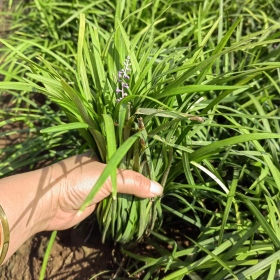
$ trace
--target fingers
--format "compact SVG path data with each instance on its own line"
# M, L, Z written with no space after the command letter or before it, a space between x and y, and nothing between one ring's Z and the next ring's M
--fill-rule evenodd
M156 182L150 180L141 174L130 170L119 170L118 176L117 179L117 191L121 193L125 193L134 195L143 198L148 198L157 196L162 194L163 190L162 186ZM111 188L111 185L109 185L109 188Z
M143 198L149 198L157 196L162 194L163 190L162 186L156 182L150 180L141 174L137 172L130 170L126 170L118 169L117 184L117 192L122 193L131 194ZM95 158L90 158L90 153L85 153L67 160L74 162L72 164L76 167L74 176L75 186L87 185L90 189L95 183L98 178L102 173L106 165L100 162ZM109 177L98 194L95 198L96 202L100 201L107 196L112 192L112 187L110 178Z

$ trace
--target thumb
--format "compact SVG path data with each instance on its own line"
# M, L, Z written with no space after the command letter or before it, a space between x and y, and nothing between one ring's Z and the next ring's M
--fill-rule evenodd
M134 171L128 170L119 170L118 172L117 183L117 190L119 193L123 193L130 194L143 198L149 198L157 196L162 194L163 190L162 186L158 183L150 180L141 174Z

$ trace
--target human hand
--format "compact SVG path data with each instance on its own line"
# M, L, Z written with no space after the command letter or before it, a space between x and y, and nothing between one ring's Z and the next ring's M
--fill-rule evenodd
M29 238L36 233L46 230L61 230L69 228L80 222L93 212L99 202L111 193L111 186L109 178L105 183L84 212L79 212L80 208L93 187L100 176L106 165L101 163L95 158L90 158L90 153L87 153L72 157L42 169L37 170L4 178L0 180L0 204L4 210L8 220L10 231L10 242L6 260ZM153 197L161 194L162 188L158 183L152 182L141 174L128 170L118 170L117 183L117 192L131 194L145 198Z
M45 230L60 230L69 228L75 225L84 219L92 213L96 207L98 202L110 195L112 189L110 179L108 179L93 199L91 204L86 208L84 212L78 212L81 206L100 176L106 165L98 161L97 158L90 158L90 153L87 153L69 158L46 168L46 172L51 173L51 184L53 185L48 195L48 201L46 204L51 211L49 211L49 217L43 221L46 221ZM144 198L153 197L162 194L162 187L157 183L151 181L139 173L129 170L118 170L117 183L117 191L121 193L133 194L133 195Z

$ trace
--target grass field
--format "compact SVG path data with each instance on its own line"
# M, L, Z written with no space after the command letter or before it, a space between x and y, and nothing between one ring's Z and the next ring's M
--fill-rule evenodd
M9 34L0 41L0 68L1 128L0 137L23 135L22 140L1 149L0 176L7 176L16 172L38 168L38 163L51 163L92 148L108 168L93 190L85 205L100 187L108 176L114 177L117 166L138 171L164 185L164 195L154 201L118 195L114 200L115 193L99 205L96 215L104 240L111 239L120 244L119 249L129 260L115 279L265 279L279 279L280 239L279 212L280 170L280 70L280 5L277 0L231 1L173 1L169 0L143 1L69 1L51 0L47 2L36 0L23 4L14 4ZM136 244L140 241L154 250L138 252Z

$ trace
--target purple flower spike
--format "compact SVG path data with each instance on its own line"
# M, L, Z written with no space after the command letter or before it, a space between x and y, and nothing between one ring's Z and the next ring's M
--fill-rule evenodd
M129 85L124 81L130 79L129 72L131 71L130 66L131 65L130 61L130 57L129 56L125 59L124 64L124 69L122 69L119 71L118 72L118 78L117 83L121 83L121 87L117 87L116 89L117 97L119 93L121 93L121 97L117 98L116 101L117 103L121 101L124 97L128 96L128 93L125 92L125 89L129 89Z

